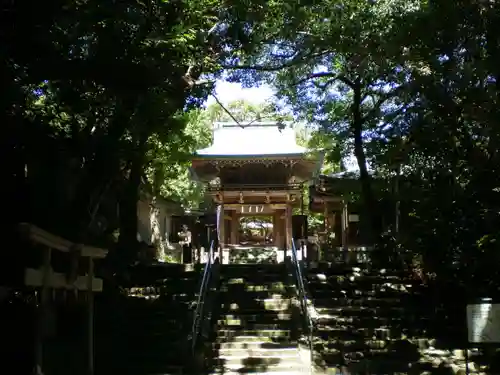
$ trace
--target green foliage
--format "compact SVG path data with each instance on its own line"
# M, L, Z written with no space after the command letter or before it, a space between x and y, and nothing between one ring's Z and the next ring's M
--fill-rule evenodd
M7 194L20 204L7 214L13 227L17 221L31 221L68 238L83 242L108 245L119 228L121 246L134 246L137 231L136 202L147 181L160 195L181 199L185 205L196 204L200 189L188 180L187 167L188 156L198 145L205 144L203 130L188 126L190 113L204 102L221 72L220 64L228 55L251 51L253 47L239 23L240 15L255 12L242 1L224 5L212 0L141 3L122 3L97 1L73 2L62 0L48 5L12 2L2 8L0 40L2 47L0 58L5 95L0 99L6 160L12 160L4 171Z
M401 247L416 254L426 271L438 273L438 277L461 279L473 293L499 282L498 271L490 269L498 254L497 229L500 222L498 192L500 169L498 120L499 116L500 46L498 29L494 26L499 19L499 4L464 1L385 1L335 0L318 2L278 0L266 4L264 12L268 15L253 26L252 40L260 42L258 52L225 61L233 79L249 85L263 81L276 87L280 103L290 106L296 118L318 126L318 132L312 137L325 138L319 142L327 150L327 160L337 160L353 150L360 168L361 197L369 211L376 212L378 195L365 166L369 163L387 183L396 193L389 196L392 202L400 201L402 232L398 235Z
M283 0L221 3L213 0L121 4L101 1L69 2L62 0L51 4L10 2L0 15L1 66L4 78L0 120L4 129L2 149L8 162L3 171L6 195L18 204L6 214L12 224L27 219L78 241L105 242L119 227L123 243L134 243L135 205L140 188L148 185L155 193L182 201L185 206L195 206L201 198L200 187L188 180L188 159L193 150L209 144L210 132L203 124L231 118L223 108L213 107L206 112L197 110L213 88L213 83L226 67L229 78L248 85L265 82L275 87L279 101L259 108L236 102L231 110L243 121L291 119L284 108L292 108L294 121L310 124L314 128L300 142L315 150L326 150L326 172L339 171L341 157L354 151L360 170L361 195L368 217L377 210L378 197L367 167L369 163L394 191L392 202L401 201L401 228L398 245L418 255L424 268L443 277L460 279L471 288L496 285L500 278L495 268L498 251L500 165L498 121L500 104L500 40L498 30L500 6L494 2L393 0L372 1L352 0L301 1Z
M221 103L214 104L208 107L207 110L209 118L212 122L233 122L237 121L241 126L247 126L257 122L276 122L279 126L286 121L294 120L289 114L281 112L275 104L271 103L262 103L256 104L244 101L245 100L236 100L225 105Z
M211 144L212 137L211 122L207 111L197 109L186 113L183 117L183 121L186 121L186 125L182 133L177 134L176 138L170 137L166 140L152 139L149 152L149 165L146 171L148 181L154 194L180 202L185 208L197 208L203 199L204 193L203 186L194 181L189 170L192 156L196 150L207 147Z

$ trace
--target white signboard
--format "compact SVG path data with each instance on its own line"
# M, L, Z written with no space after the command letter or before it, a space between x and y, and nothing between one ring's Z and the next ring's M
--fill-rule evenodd
M217 237L218 241L221 241L220 230L220 224L221 215L223 215L223 213L222 206L220 205L217 206L216 217L216 222L217 226L216 227L217 233Z
M350 214L348 218L349 222L359 222L359 215L355 214Z
M500 343L500 304L486 303L479 303L477 304L470 304L466 306L467 319L468 339L469 343Z
M240 210L242 214L259 214L264 213L265 207L264 205L241 205L241 206Z

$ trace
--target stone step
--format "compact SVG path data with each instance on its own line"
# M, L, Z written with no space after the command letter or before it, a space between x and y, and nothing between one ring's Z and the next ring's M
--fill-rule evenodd
M197 291L193 293L186 292L182 293L176 293L169 296L170 300L171 300L177 303L190 303L196 301L198 297L198 291Z
M260 358L271 358L278 357L283 359L286 358L294 358L298 357L298 349L291 347L289 348L280 348L276 349L262 348L251 348L232 349L234 348L226 349L219 349L219 358L225 359L234 358L245 358L249 357Z
M255 275L251 274L249 275L240 274L236 275L221 275L220 277L221 285L230 285L253 284L257 284L268 285L273 283L286 282L288 276L285 274L280 275L272 274L257 274ZM236 284L232 281L236 278L244 281ZM227 283L230 281L233 283L231 284Z
M404 307L400 306L373 307L357 306L345 306L341 307L319 307L315 308L317 312L321 315L325 317L330 317L334 318L339 317L383 317L396 315L399 316L405 315L408 309Z
M217 331L217 342L227 342L228 340L235 341L243 341L243 342L256 340L257 341L271 339L275 339L284 338L289 339L291 335L291 331L287 329L242 329L238 330L225 328L219 328Z
M380 307L386 307L397 306L401 305L401 298L396 297L392 298L371 297L359 298L347 298L343 296L341 297L318 297L311 298L316 308L332 308L350 306Z
M275 342L271 338L267 337L249 336L239 336L238 340L227 342L215 342L212 344L213 348L217 349L221 352L225 350L269 350L288 349L297 350L297 343L290 341Z
M290 297L285 293L279 293L264 291L243 291L239 293L235 293L234 291L227 291L221 290L219 295L219 299L224 302L228 300L241 301L248 301L259 300L257 301L267 300L271 299L278 300L288 299Z
M218 311L221 317L225 317L230 315L248 317L253 319L252 316L261 316L265 317L276 316L282 314L289 314L292 312L293 304L292 302L280 302L281 303L275 302L266 305L263 303L257 305L253 303L251 306L239 305L236 303L231 303L221 304L221 305Z
M315 344L314 349L319 352L332 352L337 351L350 352L386 349L390 345L391 341L389 340L375 340L371 339L361 340L336 340L332 339L327 341Z
M228 313L232 312L237 313L241 313L243 310L245 314L260 313L268 311L270 312L285 311L291 308L292 304L291 299L275 299L272 298L268 299L257 300L251 305L247 307L247 304L238 303L236 302L227 302L221 303L220 308L221 313Z
M321 368L329 368L332 374L418 374L432 374L436 369L431 365L426 368L422 368L418 362L411 361L405 358L395 358L373 357L364 359L361 352L355 359L346 358L340 353L325 353L319 362ZM334 369L340 364L343 364L342 371ZM453 372L443 372L443 374L453 374Z
M374 284L395 283L396 284L404 283L413 284L414 282L410 275L406 275L402 277L394 275L372 275L356 273L351 273L340 275L329 275L319 273L321 274L309 274L305 276L308 282L314 283L327 282L333 285L347 283L351 282L370 285Z
M289 374L295 372L299 372L303 369L303 365L299 358L293 362L289 360L282 362L280 358L261 358L247 357L249 358L233 359L229 362L225 359L220 359L216 364L217 372L225 375L229 372L236 372L241 374L250 373L259 373L257 374L267 373L286 372Z
M278 365L279 367L286 366L287 368L295 366L300 368L302 362L297 349L286 352L281 352L277 354L272 354L274 353L264 351L260 353L254 352L250 353L242 351L241 355L233 354L228 354L228 355L220 353L216 361L224 365L224 368L240 369L240 368L249 366L251 367L255 366L259 368Z
M278 346L283 347L288 347L292 346L295 347L298 345L297 341L290 338L290 333L287 332L281 336L258 336L263 333L253 331L253 335L248 332L242 335L235 331L226 333L231 335L221 336L215 336L212 342L212 345L214 349L225 345L238 347L239 345L248 347L265 345L267 347L274 347Z
M242 272L242 270L247 270L251 272L266 272L284 270L286 269L286 266L282 264L230 264L228 265L221 265L221 271L228 272Z
M409 273L409 271L398 268L374 268L370 267L366 264L355 265L353 264L348 264L340 262L330 263L326 262L322 263L316 265L312 264L308 267L308 273L336 274L345 273L350 273L355 272L373 275L377 275L381 274L388 275L394 275L398 276L405 275Z
M354 315L347 316L337 315L328 315L320 315L315 318L315 321L321 324L351 325L356 327L360 326L366 327L387 326L408 323L412 323L415 319L409 316L395 314L391 316L371 315L373 316L365 315L358 316ZM430 319L424 318L420 318L419 321L427 321Z
M241 321L236 321L222 322L218 324L218 329L227 330L227 329L236 331L257 330L268 330L291 329L295 324L295 322L291 320L280 320L275 323L270 322L266 323L249 322Z
M345 290L350 291L354 290L369 291L382 291L388 289L402 291L406 291L414 289L414 284L404 283L399 283L385 282L380 284L368 282L364 284L354 281L347 280L343 282L320 282L316 281L307 283L309 289L322 290L330 290L334 291Z
M272 324L288 323L292 318L292 314L280 312L276 313L274 312L270 313L265 311L261 314L223 314L219 317L218 322L219 325L231 326L236 325L236 326L245 324L249 323Z
M384 290L366 290L356 289L350 290L346 289L332 290L324 290L316 291L312 289L309 289L310 295L313 299L341 298L367 298L371 297L380 298L400 298L405 292L388 288Z
M404 323L409 323L412 321L408 318L396 317L379 317L375 316L369 317L368 316L358 317L353 316L347 317L335 317L321 316L316 319L319 325L329 325L327 324L335 325L339 325L348 326L356 328L375 328L394 325L400 325Z
M347 352L367 350L393 349L399 345L399 342L404 340L376 340L372 339L358 340L341 340L329 339L331 340L315 343L315 349L319 352L342 350L343 352ZM420 350L426 350L434 344L435 340L423 338L420 338L407 341Z
M222 373L220 369L216 372L209 372L209 375L239 375L249 373L249 374L272 375L304 375L304 370L292 370L294 371L288 370L282 371L274 369L264 370L258 370L248 369L248 371L242 370L236 371L232 371L222 370Z
M286 273L233 273L228 274L220 274L220 280L224 283L232 284L236 284L258 282L263 282L267 283L272 282L286 282Z
M362 352L343 354L340 351L335 353L324 353L321 357L321 361L325 367L334 367L340 364L344 364L349 372L343 373L358 374L429 374L433 372L427 372L432 370L432 364L423 368L419 365L418 353L409 354L384 352L376 353L368 353ZM408 371L413 370L412 373Z
M419 335L424 334L417 329L412 329L396 327L370 327L338 326L327 326L317 325L313 335L322 340L328 341L332 339L343 340L352 340L375 339L384 340L392 338L397 339L403 337L409 337L411 338L418 334Z
M278 280L263 280L262 282L248 281L242 278L231 278L233 279L225 280L220 289L227 291L239 291L242 289L246 291L287 291L287 285L285 282Z
M380 294L382 295L390 293L398 293L400 294L409 293L413 290L411 285L397 284L380 284L367 286L356 285L352 283L350 284L342 285L331 289L332 292L343 292L349 295L362 295L368 292Z

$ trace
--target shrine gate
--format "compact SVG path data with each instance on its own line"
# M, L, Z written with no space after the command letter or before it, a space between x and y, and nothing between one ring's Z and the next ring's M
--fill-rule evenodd
M282 261L284 257L283 251L290 249L291 241L307 238L307 221L305 215L294 215L294 210L300 213L304 205L303 196L306 186L319 172L322 162L322 156L296 144L296 134L290 124L286 124L284 129L280 129L275 122L255 122L248 126L242 127L235 123L214 123L213 144L208 148L197 151L192 161L192 172L194 177L206 185L208 194L221 212L219 216L219 245L222 250L248 251L256 247L263 249L279 251L278 261ZM246 216L260 216L272 216L272 238L270 243L248 246L241 243L240 219Z

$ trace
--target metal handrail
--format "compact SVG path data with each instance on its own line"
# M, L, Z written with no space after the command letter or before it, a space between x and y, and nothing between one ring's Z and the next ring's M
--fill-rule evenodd
M310 355L310 374L314 373L313 372L313 361L314 357L313 352L313 341L314 323L312 318L309 312L308 305L307 297L305 289L301 266L298 261L297 252L294 240L292 239L291 243L292 255L292 262L294 266L295 275L299 297L302 311L305 322L306 330L308 330L308 336Z
M205 299L210 281L212 274L212 268L214 260L213 258L214 250L214 241L212 240L211 244L209 249L207 262L204 268L203 275L200 285L196 307L194 312L191 335L192 343L192 354L194 355L200 332L201 323L204 316L204 311Z

